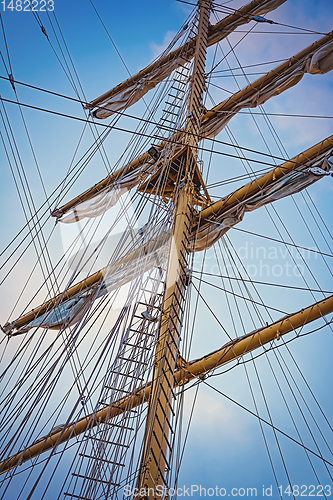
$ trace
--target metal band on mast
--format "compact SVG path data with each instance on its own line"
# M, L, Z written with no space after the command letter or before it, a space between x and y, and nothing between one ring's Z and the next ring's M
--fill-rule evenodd
M159 488L167 486L164 478L166 470L170 469L168 458L171 447L169 440L171 428L170 420L173 403L174 372L177 364L177 356L185 290L187 256L189 252L189 237L191 230L194 189L192 179L196 162L198 138L204 82L204 75L211 0L200 0L199 7L200 12L189 101L188 116L183 137L184 146L180 160L182 166L175 195L173 238L171 246L166 278L163 308L157 339L151 391L145 431L142 457L138 481L138 488L145 491L145 498L150 500L158 497Z

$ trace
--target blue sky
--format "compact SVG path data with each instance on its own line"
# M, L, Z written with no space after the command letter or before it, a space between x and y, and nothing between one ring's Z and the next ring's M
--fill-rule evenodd
M279 498L258 420L202 383L200 388L178 485L200 484L205 487L257 487L273 485L273 498ZM332 404L328 396L332 382L331 354L333 333L327 328L293 341L289 346L298 364L294 364L286 348L281 349L281 358L270 355L273 371L264 355L255 362L264 388L262 394L253 364L247 363L248 374L262 418L268 419L263 393L267 398L275 425L298 440L297 435L274 375L278 374L289 408L294 412L297 426L307 447L317 450L288 385L292 376L278 365L285 359L295 379L291 384L295 393L299 387L325 436L328 429L297 368L299 366L328 417L332 417ZM17 106L7 103L6 108L35 206L39 207L66 175L83 128L83 122L26 108L23 111L33 147L32 151ZM95 0L95 5L130 73L135 74L162 51L190 12L192 7L174 0L110 2ZM86 98L92 100L128 77L128 72L88 0L55 1L55 12ZM291 237L299 245L332 253L323 236L328 234L323 222L331 228L333 178L326 178L309 188L311 198L295 196L299 211L291 198L275 203L278 215L263 209L247 215L238 228L278 239ZM13 73L15 80L72 97L76 95L49 43L30 12L16 12L6 8L2 15ZM230 134L234 135L241 146L266 153L268 147L275 156L291 157L332 134L332 119L271 116L271 121L286 151L282 154L261 117L257 122L264 132L265 142L249 114L239 114L219 136L219 140L230 143ZM284 246L253 235L231 230L228 235L246 269L259 281L304 287L304 278L293 271L295 264L300 262L299 254L286 254ZM266 103L264 107L267 113L279 113L333 116L333 74L305 75L300 84ZM319 34L266 34L252 33L235 50L242 65L288 58L319 38ZM280 23L326 33L332 29L332 5L330 0L290 0L266 17ZM25 217L2 144L0 199L2 217L1 246L5 247L25 223ZM36 260L36 252L31 246L1 287L1 324L7 321ZM191 355L192 359L216 349L227 340L214 319L200 302ZM303 485L319 484L303 449L284 437L278 438L292 483ZM310 293L259 285L266 304L280 310L271 313L275 319L308 305L314 301ZM254 406L244 366L237 366L229 372L207 381L254 412ZM18 97L22 103L84 118L81 104L17 85ZM65 202L106 176L106 169L100 156L96 155L65 197ZM310 271L305 269L304 275L311 287L317 288L313 273L323 290L332 290L332 278L325 263L313 254L306 254L302 265L308 264ZM240 161L215 154L208 181L212 183L246 173ZM202 292L227 330L235 334L224 294L202 284ZM288 486L286 472L272 431L264 427L279 485ZM115 165L131 135L113 131L105 145L110 164ZM18 316L42 280L41 272L37 269L14 311L14 317ZM49 244L50 255L54 262L63 254L63 238L57 226ZM244 305L235 321L238 336L254 328ZM40 12L41 20L59 57L60 52L47 15ZM327 472L318 459L313 458L320 484L332 484ZM204 272L216 272L216 258L213 250L208 250ZM225 196L243 182L228 184L212 191L213 196ZM224 89L235 92L236 86L232 78L221 78L213 80ZM1 97L14 101L14 95L9 83L1 80ZM229 93L214 86L210 94L216 103L225 99ZM296 31L292 28L260 24L256 31ZM87 131L78 150L77 158L89 147L93 139ZM193 388L186 393L184 422L189 414L194 393ZM139 117L144 109L141 102L129 109L131 114ZM315 429L314 435L328 460L332 458ZM298 399L310 426L315 426L299 394ZM123 119L123 126L134 130L136 121ZM234 152L233 148L217 144L216 151ZM203 255L195 258L195 269L201 270ZM235 0L226 4L234 9L245 3ZM1 48L7 67L8 60L2 36ZM51 220L46 226L45 238L54 226ZM229 37L234 45L244 33ZM291 276L284 271L286 261L291 267ZM41 302L44 291L35 298L35 305ZM302 215L309 221L311 234L305 225ZM1 130L8 149L8 141L2 124ZM2 62L0 76L7 76ZM239 87L245 86L244 79L238 78ZM235 68L236 58L230 58L230 65ZM211 49L207 55L210 63L213 56ZM8 492L6 498L11 499L16 494ZM271 216L278 226L280 234L272 223ZM310 218L309 205L316 217ZM214 104L207 98L206 108ZM203 158L207 166L209 158L207 154ZM319 221L316 208L324 219ZM254 170L263 168L252 163ZM315 293L318 301L323 295ZM251 81L258 76L249 75Z

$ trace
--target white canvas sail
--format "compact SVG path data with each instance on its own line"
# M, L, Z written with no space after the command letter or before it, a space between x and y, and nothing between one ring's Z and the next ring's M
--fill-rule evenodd
M216 115L203 124L200 130L201 134L204 138L214 138L227 125L231 118L244 108L254 108L264 103L271 98L280 94L299 83L305 73L314 74L325 74L333 69L333 42L329 40L323 47L296 61L290 66L286 67L284 71L277 73L274 79L267 84L259 87L255 82L249 86L252 90L246 98L236 103L229 109L225 111L223 105L218 106L219 109ZM228 100L224 102L228 104Z
M214 219L203 221L200 225L196 233L192 235L192 239L194 247L194 251L201 251L209 248L231 228L235 225L242 221L246 212L250 212L275 201L297 193L319 180L333 171L333 147L332 150L321 158L311 162L312 166L304 169L292 172L280 179L264 188L257 194L239 203L237 207L216 216Z
M161 58L160 63L156 63L139 73L137 77L133 77L119 85L91 103L87 108L94 109L93 114L96 118L104 119L115 113L128 108L138 101L150 90L169 76L176 69L183 65L194 56L195 44L192 42L169 54L168 58ZM264 15L274 10L284 3L287 0L264 0L251 2L243 12L241 8L221 22L210 28L210 35L208 39L208 46L217 43L222 40L238 27L251 21L253 15Z

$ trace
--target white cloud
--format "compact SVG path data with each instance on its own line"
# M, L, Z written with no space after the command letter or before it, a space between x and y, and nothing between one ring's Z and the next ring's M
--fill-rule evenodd
M151 47L152 57L154 59L158 57L168 46L176 34L176 32L174 31L167 31L165 35L161 44L158 44L154 42L151 42L150 47Z

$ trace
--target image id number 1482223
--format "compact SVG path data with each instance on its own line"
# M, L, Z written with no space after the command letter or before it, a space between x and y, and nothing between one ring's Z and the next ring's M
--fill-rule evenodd
M2 0L1 3L3 11L9 10L10 11L15 11L20 12L18 11L33 12L44 12L48 11L52 12L54 9L54 0Z
M330 485L308 485L310 486L304 485L295 485L291 486L289 485L283 489L283 486L278 486L279 491L281 498L283 494L285 495L305 497L326 497L331 496L332 489Z

